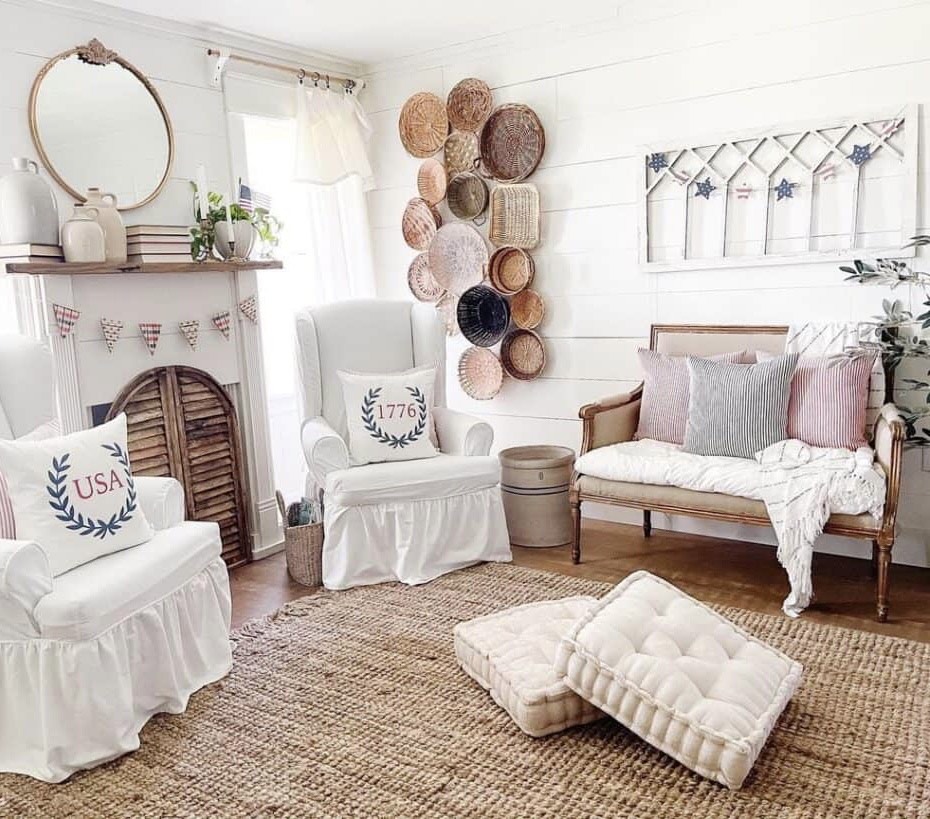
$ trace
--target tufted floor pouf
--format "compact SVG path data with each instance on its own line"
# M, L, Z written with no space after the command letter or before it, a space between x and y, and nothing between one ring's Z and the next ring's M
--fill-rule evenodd
M737 790L750 771L776 721L800 683L802 667L782 653L761 642L667 582L641 570L630 575L579 619L560 643L555 668L568 687L653 745L699 774Z
M454 628L454 643L457 660L465 672L480 684L524 732L536 738L602 718L604 714L569 689L555 672L554 661L560 640L597 601L591 597L572 597L564 599L527 604L461 623Z

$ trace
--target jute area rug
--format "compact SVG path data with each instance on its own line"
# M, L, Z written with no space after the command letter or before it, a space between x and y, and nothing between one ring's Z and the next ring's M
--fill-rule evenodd
M767 818L772 817L927 817L930 809L930 645L733 609L721 609L729 618L803 662L806 676L741 791L733 792L693 774L609 719L540 740L524 736L486 694L457 667L451 645L455 623L514 604L581 593L604 594L605 584L501 565L488 565L453 574L416 589L394 584L309 596L236 634L235 666L229 678L194 695L185 715L155 717L143 731L140 751L51 787L23 777L0 776L0 815L22 817L553 817Z

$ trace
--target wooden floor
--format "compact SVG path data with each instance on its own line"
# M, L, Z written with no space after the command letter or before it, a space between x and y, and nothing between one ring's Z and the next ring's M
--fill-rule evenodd
M514 547L514 564L614 583L634 570L645 569L662 576L698 599L764 612L777 613L788 590L785 574L777 563L773 549L754 544L655 530L647 541L638 527L587 519L583 531L582 564L572 565L568 548L538 549ZM817 554L814 559L814 585L817 601L802 617L809 620L930 642L930 570L903 566L892 567L890 619L885 625L875 622L874 586L869 561ZM305 595L309 590L288 578L283 553L232 571L233 627L271 612L289 600Z

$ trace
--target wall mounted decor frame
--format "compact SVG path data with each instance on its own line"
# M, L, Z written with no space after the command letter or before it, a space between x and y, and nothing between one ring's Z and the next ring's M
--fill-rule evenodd
M890 108L862 116L783 125L765 132L747 132L682 144L644 146L639 205L639 260L642 270L653 272L822 261L846 261L858 255L906 257L915 255L913 248L901 248L917 229L919 107L915 104Z

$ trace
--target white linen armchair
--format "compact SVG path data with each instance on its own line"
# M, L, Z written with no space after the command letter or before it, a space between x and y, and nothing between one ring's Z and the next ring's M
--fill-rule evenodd
M313 486L323 489L325 501L323 563L323 584L331 590L395 580L410 584L425 583L445 573L482 561L510 561L511 554L500 490L499 460L489 455L494 433L489 424L445 407L445 331L432 306L381 300L357 300L306 309L297 314L296 324L303 418L302 443ZM338 370L372 373L397 372L421 366L437 366L433 413L440 452L436 458L352 466L350 460L345 410Z
M156 534L149 542L96 559L53 578L41 543L0 539L0 771L25 774L49 782L60 782L79 769L91 767L139 747L139 730L155 713L182 713L192 692L226 675L231 668L229 584L217 524L185 521L184 492L175 479L136 477L138 501ZM36 342L15 336L0 336L0 438L36 437L54 416L51 361L48 352Z

